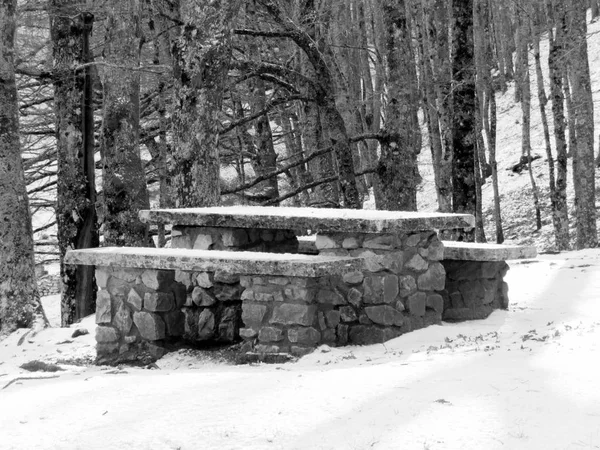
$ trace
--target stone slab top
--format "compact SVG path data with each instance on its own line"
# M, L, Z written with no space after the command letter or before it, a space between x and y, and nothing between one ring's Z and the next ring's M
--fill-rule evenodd
M83 265L92 265L106 267L139 268L168 270L205 271L213 271L220 270L242 275L260 275L306 277L317 277L344 273L363 269L363 258L319 255L285 254L258 252L232 252L228 251L130 247L103 247L90 249L71 250L66 253L64 260L66 264Z
M485 243L477 243L450 241L442 241L444 246L444 260L487 261L501 261L519 259L528 259L537 257L537 251L535 247L531 246L526 246Z
M308 230L315 232L384 233L445 229L472 228L474 224L474 216L467 214L432 213L397 211L282 207L239 206L221 207L141 210L139 214L141 220L148 223L169 224L184 226L192 226Z

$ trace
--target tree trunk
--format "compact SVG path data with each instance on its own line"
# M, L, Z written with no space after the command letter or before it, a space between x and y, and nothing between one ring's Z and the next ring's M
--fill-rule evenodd
M126 1L114 1L108 6L106 24L107 34L104 49L104 60L112 66L102 70L103 94L103 118L101 140L103 175L102 181L103 187L103 224L104 246L152 246L148 231L148 225L139 220L138 211L150 208L144 168L141 160L139 147L140 79L138 68L141 36L139 18L139 3L135 0Z
M576 244L578 249L596 247L598 243L596 221L595 192L594 135L594 126L593 105L586 33L587 29L586 21L587 5L586 0L574 0L570 9L569 19L569 39L572 51L569 52L568 63L569 80L572 88L572 101L576 105L574 117L569 117L569 121L575 119L575 129L577 141L577 146L573 154L573 172L575 196L577 237Z
M29 205L20 150L19 121L19 109L15 76L14 41L16 29L16 14L17 0L0 0L0 233L0 337L22 327L39 326L48 325L42 308L36 282L32 229Z
M222 98L231 58L231 26L241 4L241 0L235 0L222 4L214 3L198 9L193 3L180 2L180 15L183 23L179 36L172 44L174 52L174 81L175 107L173 120L174 136L174 149L173 153L174 169L173 183L177 196L176 207L189 207L208 206L218 204L220 200L220 163L218 149L219 114L221 110Z
M475 85L475 71L473 29L473 0L454 0L453 5L453 15L454 27L452 64L453 98L453 120L452 124L453 138L453 164L452 168L453 192L453 212L475 214L476 200L475 172L476 130L475 116L477 112Z
M62 260L67 250L97 247L99 243L95 207L96 203L92 103L92 86L89 66L79 67L89 61L89 38L93 23L93 15L77 10L80 3L73 0L50 0L50 27L53 50L53 71L57 145L57 207L58 239L61 256L61 274L63 285L61 304L61 322L64 327L92 313L95 308L95 297L94 266L66 266Z
M377 174L381 182L382 197L377 204L377 209L416 211L417 207L416 191L420 176L418 172L417 159L421 146L421 135L417 117L418 99L418 85L414 61L415 61L410 39L410 28L404 0L394 1L382 0L382 7L387 35L386 52L388 75L388 98L386 110L386 122L384 130L384 137L381 141L381 154L377 168Z

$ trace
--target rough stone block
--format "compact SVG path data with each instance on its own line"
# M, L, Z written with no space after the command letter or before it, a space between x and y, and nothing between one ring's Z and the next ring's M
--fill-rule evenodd
M241 276L240 279L240 285L245 288L251 287L253 282L252 281L252 277L246 276Z
M95 336L97 343L111 343L119 341L119 335L116 329L106 326L97 326Z
M239 332L241 338L248 340L249 339L254 339L258 334L258 333L255 329L251 328L241 328Z
M216 298L221 301L233 301L240 300L243 288L238 284L215 284L213 291Z
M175 269L175 273L174 278L176 282L183 284L186 288L190 288L193 284L192 277L192 273L188 271L176 270Z
M290 342L295 343L302 345L315 345L319 343L321 339L321 333L314 328L310 327L306 328L295 328L288 330L288 338Z
M349 326L344 324L340 324L337 328L337 344L342 346L347 345L348 341L349 330Z
M193 249L200 250L210 250L214 242L214 240L213 235L209 234L199 233L194 240Z
M131 268L113 268L111 276L130 283L135 282L138 277L143 273L143 269Z
M216 298L208 291L201 287L198 286L193 289L191 296L192 302L196 305L202 307L209 307L213 305L217 302Z
M280 286L284 286L290 284L290 279L287 277L270 277L266 279L266 283L273 285Z
M427 297L426 303L426 307L435 311L439 313L442 313L444 308L444 301L441 295L437 294L429 294Z
M443 260L444 252L444 247L442 242L438 238L434 238L430 243L427 249L428 251L428 259L434 261L439 261Z
M165 323L166 329L166 334L169 336L182 336L185 331L185 316L182 311L171 311L163 315L163 319Z
M222 233L222 241L224 246L229 247L238 247L243 246L249 243L249 238L246 230L242 229L232 228L234 229L224 229Z
M495 300L498 289L498 283L496 280L488 279L482 279L481 282L484 289L484 297L481 302L485 305L492 303Z
M143 304L143 299L139 292L135 288L131 288L129 292L125 301L134 311L141 311Z
M345 283L352 284L359 284L363 282L364 278L364 276L362 272L358 271L352 271L354 272L350 272L343 274L342 278Z
M367 325L372 325L373 323L369 318L364 311L363 311L359 313L359 318L358 320L360 324Z
M174 308L175 303L173 294L170 292L149 292L144 294L144 309L153 312L162 312L169 311Z
M413 271L420 272L427 270L428 264L426 260L425 260L417 253L408 259L404 265L405 268Z
M209 289L213 286L213 282L211 278L211 275L207 272L201 272L196 275L196 284L200 287L205 289Z
M358 307L362 302L363 295L361 291L355 288L351 288L348 292L347 297L349 303L353 305Z
M205 309L198 315L198 340L207 340L213 337L215 333L215 318L213 313L209 309Z
M131 313L129 309L122 301L115 314L113 321L113 325L117 328L122 335L127 335L131 329L133 322Z
M157 340L165 338L165 325L161 317L156 314L145 312L135 312L133 316L133 320L140 333L142 338L148 340Z
M415 247L420 243L421 239L421 235L422 234L418 233L416 234L412 234L407 237L404 243L405 247Z
M381 343L385 341L384 333L383 330L375 326L357 325L350 327L348 335L348 343L352 344L361 345L369 345L377 343Z
M105 289L107 286L108 279L110 275L109 274L109 269L107 268L101 267L97 267L95 271L95 275L96 283L99 289Z
M292 287L290 288L285 288L284 291L285 297L292 301L307 303L311 303L315 298L316 294L316 290L311 288Z
M283 351L284 351L281 346L275 345L274 345L259 344L255 346L255 351L260 354L266 354L279 353Z
M357 320L358 320L358 316L354 308L353 308L349 306L345 306L340 308L339 313L340 311L340 317L341 321L346 322L353 322Z
M111 276L108 280L107 285L107 289L113 297L118 298L124 299L129 291L131 287L131 283L121 279Z
M378 249L392 249L397 247L397 237L391 233L386 235L367 235L364 240L362 246L363 248Z
M483 301L485 294L483 286L480 280L474 280L472 281L464 281L459 284L458 289L462 295L465 306L469 308L475 308L483 305Z
M395 306L396 310L401 312L405 310L405 306L402 300L398 300L395 304Z
M227 322L221 322L218 327L217 335L217 339L222 342L233 342L237 340L236 329L236 323L229 321Z
M363 301L366 303L376 304L381 303L390 303L394 302L399 292L398 276L394 275L387 275L381 276L375 275L373 276L366 277L363 283L364 291Z
M351 237L346 237L342 242L342 247L346 249L355 249L360 247L360 243L358 238L353 236L349 236Z
M309 326L313 324L316 316L316 307L312 306L295 304L279 304L274 307L273 314L270 322L275 324L292 325L300 325Z
M342 295L337 292L330 289L322 289L318 291L316 298L317 302L323 304L330 304L336 306L346 304L346 301Z
M96 324L107 324L111 323L112 318L111 297L110 293L106 290L102 290L97 293L96 304Z
M315 242L315 245L318 250L339 248L340 247L333 237L327 235L317 234Z
M411 315L418 316L424 316L426 308L427 295L423 292L417 292L409 296L406 302L406 306Z
M395 275L386 275L384 278L384 286L383 299L385 303L393 303L396 299L399 293L399 286L398 277Z
M262 231L261 229L260 236L261 240L265 242L271 242L274 240L275 234L272 230L267 229L263 229Z
M330 310L332 311L328 311L325 315L326 321L329 328L335 328L339 324L341 315L340 311L334 310Z
M306 355L314 351L314 349L315 348L311 347L291 346L290 351L291 354L297 357L301 357Z
M419 289L425 291L434 290L438 291L444 289L445 285L446 273L444 268L442 264L438 262L432 262L426 272L418 276L417 283Z
M233 284L238 283L240 279L240 275L238 274L222 270L217 270L214 274L214 282L217 282L227 284Z
M400 326L403 324L404 320L403 314L394 308L390 306L384 305L386 306L373 306L365 308L365 312L371 321L377 324L388 326L394 325L396 326Z
M401 297L406 297L416 291L417 287L417 284L413 276L408 275L402 275L398 277L399 285L399 293Z
M142 273L141 277L143 284L151 289L156 290L162 290L168 288L170 284L174 281L174 271L166 270L158 270L148 269Z
M246 327L259 328L262 323L267 311L267 306L263 305L254 304L246 303L242 303L242 320Z
M277 342L283 340L284 337L283 332L281 329L273 327L264 327L260 329L258 335L259 341L264 342Z
M170 291L173 295L175 303L175 308L180 308L184 306L186 302L187 296L187 289L185 285L181 283L173 283Z

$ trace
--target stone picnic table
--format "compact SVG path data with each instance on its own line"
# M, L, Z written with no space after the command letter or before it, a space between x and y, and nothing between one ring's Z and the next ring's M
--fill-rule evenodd
M97 308L97 350L99 359L112 362L138 358L143 354L157 357L174 342L183 338L188 341L242 342L240 352L259 354L305 354L321 344L336 345L380 343L410 331L446 320L461 320L486 317L494 309L508 307L507 287L502 278L508 268L504 259L536 256L534 252L523 252L521 247L495 247L486 255L486 244L470 245L448 244L448 253L438 234L439 230L474 227L472 215L364 210L234 206L201 208L144 210L139 217L147 223L171 225L171 248L105 248L70 251L65 262L73 264L95 264L99 290ZM299 254L298 237L313 233L316 254Z

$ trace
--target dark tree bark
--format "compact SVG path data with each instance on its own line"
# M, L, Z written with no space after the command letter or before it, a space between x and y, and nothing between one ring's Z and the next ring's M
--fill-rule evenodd
M220 121L218 115L221 110L222 99L231 57L231 36L232 24L241 4L241 0L234 0L221 3L215 2L200 8L193 2L180 2L180 19L183 24L180 28L180 35L172 44L174 51L174 80L175 104L173 121L174 133L174 170L173 183L177 195L176 206L181 207L207 206L218 204L220 200L220 161L218 151L218 142Z
M92 84L88 66L80 67L89 61L89 39L94 19L92 14L78 10L79 2L71 0L51 0L49 7L53 62L54 99L56 123L58 178L57 191L57 204L58 242L62 260L67 250L97 247L99 243L95 208L96 200L94 166L92 96ZM95 308L94 266L74 266L61 263L61 273L63 284L61 307L61 324L65 326L92 313Z
M46 325L47 321L43 312L36 283L32 226L19 141L19 109L15 76L14 40L16 29L16 0L0 0L0 337L13 331L17 328Z
M383 131L384 137L380 140L381 154L377 168L381 189L381 197L376 199L378 209L416 211L417 207L417 185L420 180L417 163L417 159L421 146L421 137L417 114L418 102L418 86L414 56L410 40L410 27L404 0L396 1L382 0L381 6L383 11L387 38L386 49L388 98L387 102L385 127Z
M453 4L453 16L454 30L452 50L453 110L452 130L453 134L453 164L452 168L453 192L453 212L475 213L476 203L475 175L476 127L475 116L477 112L475 82L475 71L473 29L473 0L455 0Z
M103 210L102 224L105 246L148 246L152 244L148 231L148 225L139 221L138 212L142 209L149 209L149 200L144 169L141 160L139 148L140 78L138 69L141 35L139 19L140 11L136 2L113 1L107 8L106 28L107 32L104 49L104 59L110 66L102 70L103 94L103 118L101 138L101 145L103 176L102 180L103 188L102 202Z
M587 29L586 21L587 5L586 0L573 0L569 13L569 40L571 47L568 58L568 64L569 80L571 84L575 113L569 120L575 120L575 129L577 141L577 146L573 154L573 173L575 194L576 218L576 245L578 249L596 247L598 243L596 222L595 191L594 136L594 124L593 105L586 33Z

